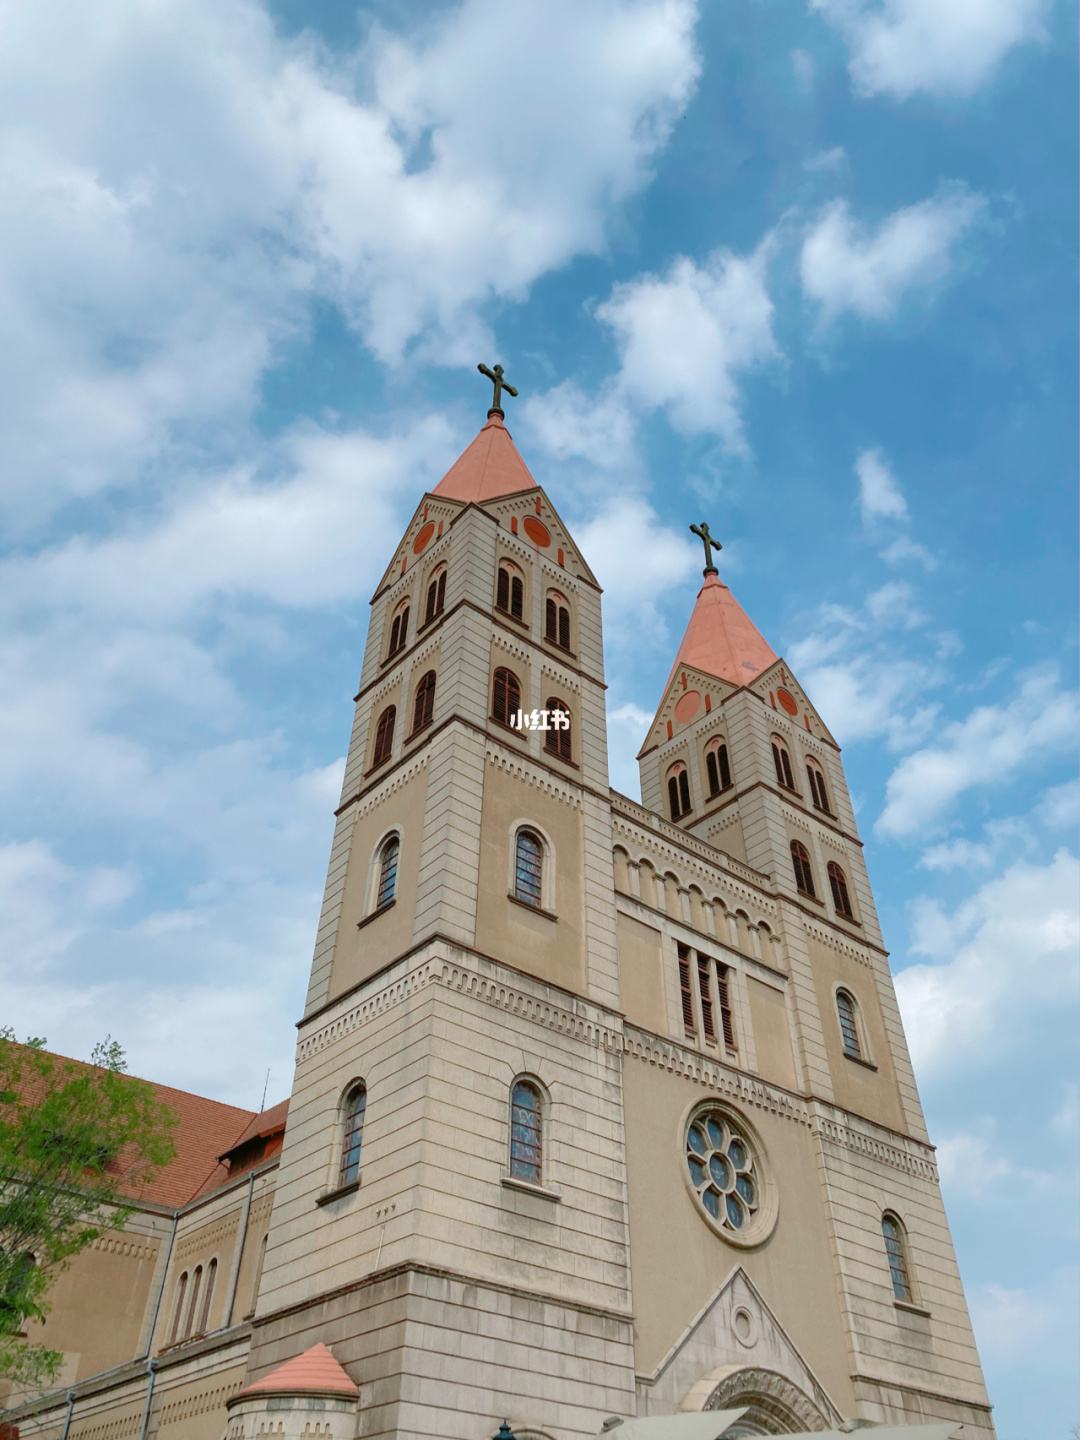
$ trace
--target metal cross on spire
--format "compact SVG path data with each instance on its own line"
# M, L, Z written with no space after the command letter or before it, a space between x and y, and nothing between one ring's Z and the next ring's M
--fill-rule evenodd
M702 540L705 551L705 577L710 574L717 575L718 571L713 562L712 551L722 549L722 543L710 536L708 522L701 522L700 525L691 524L688 529Z
M516 398L518 394L518 390L504 380L504 371L501 363L490 367L482 363L477 366L479 372L492 381L494 388L493 399L488 414L497 413L501 416L504 414L501 401L503 391Z

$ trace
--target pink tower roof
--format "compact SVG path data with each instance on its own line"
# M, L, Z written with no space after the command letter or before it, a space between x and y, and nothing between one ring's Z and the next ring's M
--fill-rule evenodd
M454 463L432 493L452 499L468 502L480 502L535 487L536 483L515 446L500 412L493 410L479 433Z
M325 1344L318 1343L247 1386L234 1398L240 1400L263 1394L320 1394L356 1398L360 1390L337 1361Z
M665 689L669 686L680 666L690 666L738 685L746 684L779 659L744 611L727 586L721 582L714 570L706 574Z

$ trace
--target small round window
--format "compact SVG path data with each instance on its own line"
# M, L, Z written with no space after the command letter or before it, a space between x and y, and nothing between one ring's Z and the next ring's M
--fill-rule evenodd
M750 1129L718 1105L707 1105L696 1110L688 1120L685 1137L685 1163L690 1187L706 1217L725 1238L737 1243L757 1243L772 1227L776 1206L769 1204L762 1172L761 1148Z

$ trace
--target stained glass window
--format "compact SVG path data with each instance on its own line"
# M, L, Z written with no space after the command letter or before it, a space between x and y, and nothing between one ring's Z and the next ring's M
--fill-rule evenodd
M381 847L379 859L379 875L376 899L376 910L387 904L394 898L400 848L399 836L395 834L388 837Z
M345 1101L342 1134L342 1147L339 1180L340 1185L350 1184L359 1178L363 1126L366 1112L366 1088L362 1083L350 1089Z
M688 1126L686 1141L686 1160L691 1184L703 1208L722 1230L742 1233L751 1225L760 1205L759 1184L753 1149L748 1138L725 1111L708 1109L697 1113Z
M838 990L836 994L836 1003L844 1050L846 1054L860 1059L862 1054L854 1001L851 995L846 990Z
M904 1232L900 1220L895 1216L887 1212L882 1218L882 1230L895 1298L909 1303L914 1299L909 1275Z
M511 1093L510 1176L539 1184L542 1179L543 1120L541 1095L537 1086L528 1081L519 1080L513 1085Z
M542 906L543 884L543 843L532 830L522 829L517 832L515 844L515 881L514 896L519 900L537 907Z

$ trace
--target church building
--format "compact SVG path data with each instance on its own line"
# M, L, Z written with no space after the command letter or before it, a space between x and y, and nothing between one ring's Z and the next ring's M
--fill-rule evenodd
M488 1440L505 1419L517 1440L594 1438L608 1420L739 1410L730 1437L949 1421L933 1433L992 1440L990 1410L839 748L795 674L759 632L719 573L704 525L704 577L640 754L641 804L609 788L600 586L546 490L532 476L505 426L501 369L485 426L413 513L373 599L289 1102L257 1115L175 1091L161 1091L180 1116L177 1157L139 1201L128 1227L85 1250L54 1286L52 1314L29 1337L64 1353L61 1376L46 1396L5 1400L22 1440L255 1440L255 1436Z

